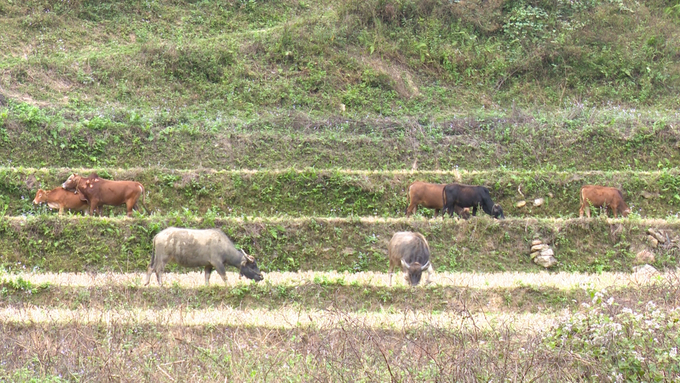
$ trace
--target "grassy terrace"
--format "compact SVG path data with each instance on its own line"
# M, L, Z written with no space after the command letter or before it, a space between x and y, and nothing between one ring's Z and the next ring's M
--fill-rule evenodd
M220 171L212 169L178 170L151 167L125 170L106 168L94 169L103 177L113 179L127 179L141 182L146 188L146 206L149 213L170 214L188 210L195 213L231 216L309 216L332 217L360 216L403 217L408 203L408 186L415 180L442 183L458 182L488 186L495 202L500 203L508 217L578 217L580 187L586 184L598 184L622 188L628 204L637 215L647 218L663 218L676 215L680 209L680 178L676 168L649 172L637 171L580 172L540 171L513 171L505 169L482 171L376 171L297 169L251 171L244 170ZM88 175L91 169L43 168L0 168L0 191L5 213L13 216L39 213L50 209L36 209L31 203L38 188L49 189L60 186L72 172ZM546 203L535 208L532 203L535 198L544 198ZM106 214L124 214L124 208L115 208ZM518 209L516 203L523 200L530 203ZM432 216L432 210L420 209L425 215Z
M25 103L11 103L4 107L0 104L0 165L32 167L97 167L130 168L155 166L176 169L192 169L198 166L219 169L264 169L299 168L373 170L411 170L415 166L421 170L451 170L455 169L482 170L500 167L530 170L550 169L559 171L624 170L649 171L678 166L680 159L678 152L680 119L675 110L605 108L569 107L552 111L538 109L461 112L432 121L417 121L410 117L361 119L339 116L325 119L295 115L267 118L253 122L212 121L205 127L205 118L195 121L164 121L154 112L139 115L126 111L109 110L94 112L33 106Z
M385 271L387 267L386 251L387 243L395 231L411 230L423 233L430 243L434 266L441 271L537 271L541 269L529 260L530 241L536 236L552 246L560 263L556 270L587 272L614 271L630 271L637 252L647 248L656 254L655 266L674 268L678 263L678 236L680 229L676 220L617 219L508 219L500 221L482 217L466 221L393 218L321 218L317 217L243 218L199 217L189 214L178 214L165 217L139 218L58 217L50 216L3 218L0 222L2 264L11 269L51 271L109 271L126 272L145 269L149 262L154 234L167 226L200 227L219 227L250 254L255 254L263 271L333 270L344 271ZM661 229L669 239L656 249L650 248L647 241L647 228Z

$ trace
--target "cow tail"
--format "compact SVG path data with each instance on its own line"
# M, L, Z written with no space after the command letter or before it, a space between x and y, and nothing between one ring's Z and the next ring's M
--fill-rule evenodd
M443 201L442 210L442 217L443 219L447 211L447 201L445 188L446 187L442 188L442 203Z
M408 215L408 210L410 206L411 200L410 190L412 185L409 185L408 189L407 190L407 204L406 215Z
M584 189L582 186L580 193L579 198L580 196L580 201L581 207L583 207L585 206L584 201L585 203Z
M146 208L145 193L145 189L144 187L140 182L139 186L141 190L142 194L142 206L147 214L149 214L149 211L147 207Z

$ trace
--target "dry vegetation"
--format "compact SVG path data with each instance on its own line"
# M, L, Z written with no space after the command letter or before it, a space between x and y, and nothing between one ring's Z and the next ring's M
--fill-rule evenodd
M590 316L593 309L603 308L616 318L630 309L647 313L651 304L656 311L646 321L662 316L668 321L653 335L659 343L677 340L680 283L675 272L649 277L605 273L601 275L563 274L438 274L436 280L441 284L462 285L470 289L512 288L518 284L535 287L556 286L564 292L578 290L586 292L571 310L513 313L492 305L479 305L475 297L461 298L461 309L435 312L386 305L375 311L347 311L343 305L311 310L294 303L275 309L220 304L210 308L192 307L191 299L171 300L196 288L213 295L224 286L207 289L196 285L202 276L197 273L171 275L168 288L139 288L139 275L31 274L3 275L4 303L0 309L1 362L0 375L10 380L44 379L102 381L340 381L471 381L499 379L514 381L533 380L538 381L577 380L585 376L600 381L617 381L616 374L608 374L612 365L568 344L554 345L566 325L572 326L574 315ZM337 280L366 287L385 278L386 274L373 274L306 273L269 273L267 282L275 286L313 284L338 290ZM129 286L132 295L163 295L163 303L146 305L135 298L120 299L109 291L116 286ZM398 288L393 292L410 296L413 302L434 286L415 289ZM16 300L17 296L51 294L50 300L40 304L28 303L32 298ZM228 291L251 284L236 281L236 274L230 274ZM103 290L103 296L84 302L82 297ZM664 377L675 380L674 368L666 368ZM599 317L593 316L591 326L597 328ZM77 288L71 293L59 291L65 287Z

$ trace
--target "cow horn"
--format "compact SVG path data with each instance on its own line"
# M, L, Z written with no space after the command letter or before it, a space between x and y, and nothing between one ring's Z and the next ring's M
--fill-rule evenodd
M425 265L424 264L421 268L421 270L425 270L429 267L430 261L428 260Z
M410 268L410 265L407 263L402 259L401 262L404 267L409 268Z

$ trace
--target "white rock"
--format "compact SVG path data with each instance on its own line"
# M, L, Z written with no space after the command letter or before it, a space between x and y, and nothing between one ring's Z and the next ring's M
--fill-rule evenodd
M515 204L516 207L519 208L524 207L526 205L526 201L522 200L524 201L520 201Z
M637 274L653 275L658 273L658 271L652 266L648 264L644 264L646 265L637 266L633 267L633 271Z
M540 255L533 259L534 263L535 263L545 268L549 268L553 266L558 262L555 258L551 256L546 256Z
M534 239L531 244L533 246L537 245L542 244L542 241L539 239Z
M535 245L531 247L531 251L533 252L536 251L540 251L544 249L548 245L540 244L539 245Z
M552 257L554 254L553 250L551 248L547 247L542 250L540 254L542 256L548 256Z
M539 198L534 200L533 204L535 207L539 207L542 206L545 201L544 198Z
M538 256L540 255L540 251L535 251L530 254L530 259L532 259L532 260Z

